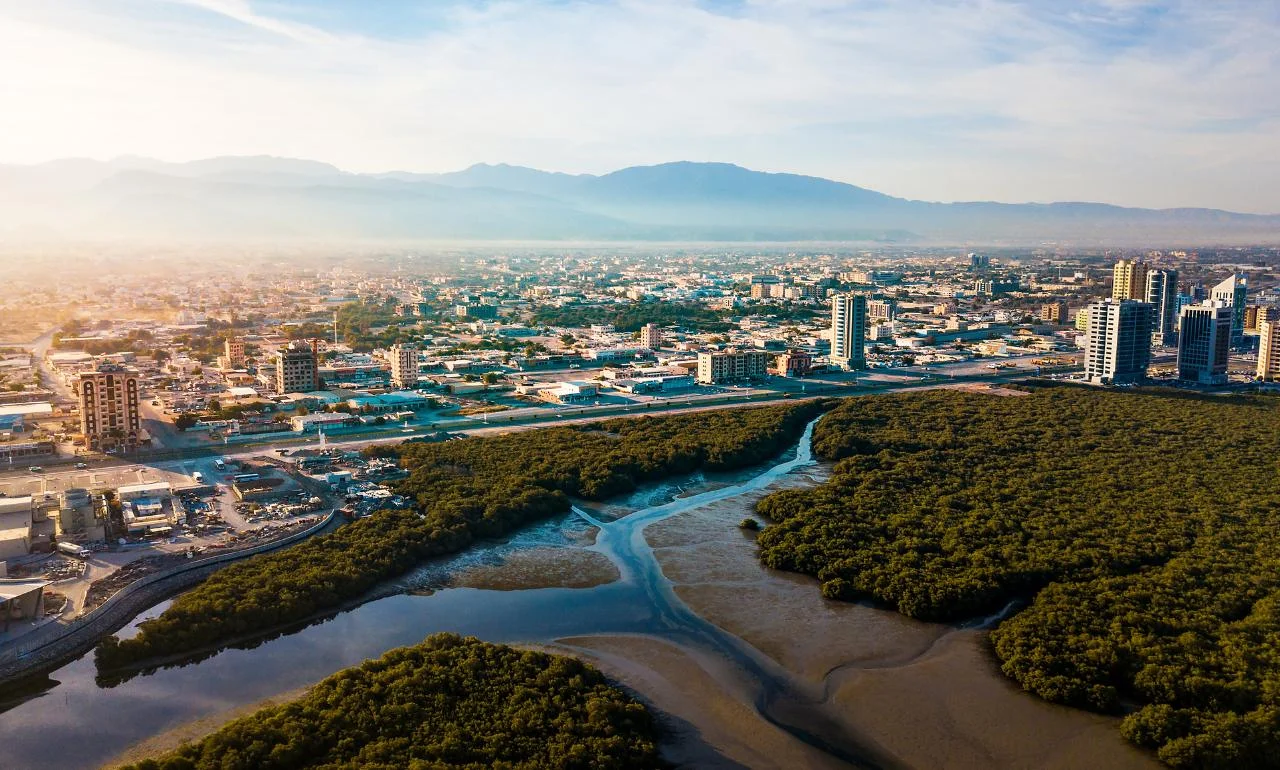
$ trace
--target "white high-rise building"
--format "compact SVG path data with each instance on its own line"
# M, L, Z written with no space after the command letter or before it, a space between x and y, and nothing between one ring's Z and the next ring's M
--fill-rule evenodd
M415 388L418 382L418 349L414 345L402 344L395 344L390 349L390 371L392 384L397 388L406 389Z
M1088 380L1097 384L1132 384L1144 380L1150 361L1152 318L1152 306L1142 301L1106 299L1092 304L1081 311L1089 313L1086 335L1085 373Z
M1231 347L1240 347L1243 343L1244 319L1246 311L1247 297L1247 280L1245 276L1238 274L1234 274L1213 287L1210 293L1210 300L1223 302L1227 306L1232 308Z
M1228 362L1234 309L1221 300L1210 300L1197 305L1184 306L1181 310L1177 365L1179 380L1204 385L1225 384L1228 380Z
M1153 345L1166 346L1176 344L1178 317L1179 310L1177 284L1178 276L1175 270L1161 269L1148 271L1146 278L1145 301L1152 305L1153 319Z
M830 359L832 363L847 369L861 369L866 367L865 350L865 342L867 323L867 301L864 295L836 295L832 300L832 324L831 331L832 339Z

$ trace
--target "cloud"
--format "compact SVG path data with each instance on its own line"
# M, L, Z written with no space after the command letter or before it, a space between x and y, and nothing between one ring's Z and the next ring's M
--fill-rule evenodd
M320 45L325 45L336 42L334 37L308 25L293 23L255 12L248 0L167 0L170 2L188 6L222 16L251 28L277 35L297 42Z
M319 158L355 170L447 170L480 161L505 161L561 170L598 172L636 163L698 158L829 176L905 196L938 199L1097 199L1136 205L1202 205L1280 211L1280 193L1266 183L1278 171L1272 145L1280 124L1280 57L1274 46L1280 12L1273 3L1111 0L1064 4L1026 0L925 0L921 2L804 0L659 0L345 3L334 0L69 0L55 5L0 0L0 136L0 160L23 161L70 155L148 154L172 159L262 153Z

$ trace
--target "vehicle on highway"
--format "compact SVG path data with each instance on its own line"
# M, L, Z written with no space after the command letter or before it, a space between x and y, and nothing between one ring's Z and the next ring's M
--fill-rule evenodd
M74 469L83 470L89 467L87 463L79 462L74 465Z
M198 471L192 473L192 479L197 483L203 483L204 479L203 474Z
M28 471L34 473L39 473L44 471L42 466L35 465L28 468Z
M219 471L225 471L226 467L225 461L219 458L214 460L215 468Z

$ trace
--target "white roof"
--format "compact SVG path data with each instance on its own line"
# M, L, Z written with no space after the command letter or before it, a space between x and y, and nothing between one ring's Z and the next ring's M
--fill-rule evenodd
M48 402L36 402L34 403L16 404L0 406L0 416L15 415L51 415L53 410L52 404Z
M0 515L17 512L25 512L29 515L33 508L33 496L23 496L21 497L12 497L0 498Z
M148 482L148 483L120 486L117 490L117 495L122 497L126 495L133 495L137 494L141 495L152 492L160 492L169 493L171 489L169 482Z
M42 590L46 586L50 584L46 581L34 579L0 579L0 600L7 600L14 599L27 594Z
M32 523L32 511L28 509L24 512L8 512L0 515L0 542L23 540L30 535Z
M91 361L94 357L90 354L82 351L61 351L63 352L49 353L47 357L51 362L58 363Z

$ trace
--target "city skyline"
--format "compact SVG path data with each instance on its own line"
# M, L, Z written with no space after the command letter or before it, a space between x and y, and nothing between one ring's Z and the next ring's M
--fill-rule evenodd
M596 175L626 166L685 160L729 162L761 170L810 174L913 199L1028 201L1083 200L1147 207L1201 206L1256 213L1280 212L1280 195L1262 184L1277 172L1270 146L1278 124L1274 40L1280 13L1266 4L1108 1L1062 11L1041 3L965 2L906 8L878 3L777 2L631 3L389 3L370 9L319 0L262 3L239 0L71 0L38 6L0 1L0 46L14 62L0 78L4 164L141 154L176 162L221 155L270 155L321 159L355 172L457 170L482 161Z

